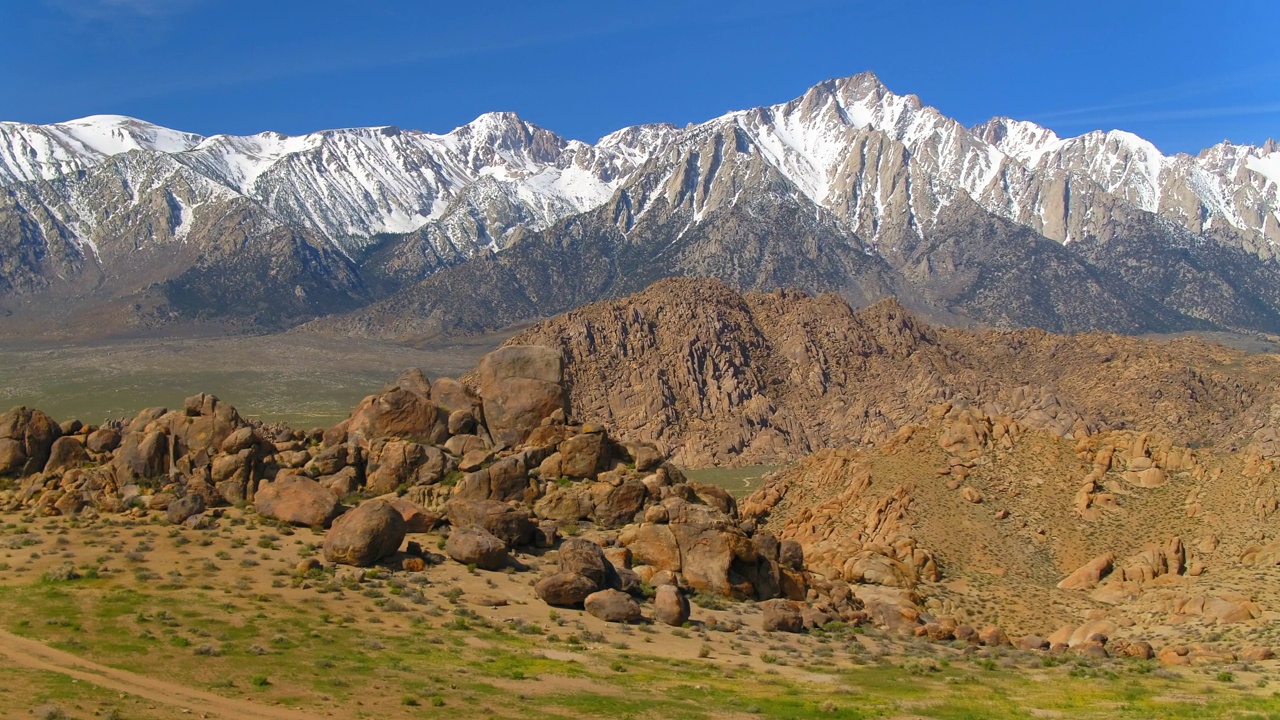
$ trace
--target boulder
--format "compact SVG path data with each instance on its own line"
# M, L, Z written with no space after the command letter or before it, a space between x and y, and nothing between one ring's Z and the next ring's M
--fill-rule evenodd
M588 595L583 602L585 610L591 615L607 622L626 623L632 623L639 622L642 618L641 609L638 603L629 595L618 590L606 589Z
M671 626L681 626L688 622L691 612L689 600L678 588L672 585L663 585L658 587L654 599L654 619Z
M162 433L154 430L145 432L130 432L124 435L121 443L115 452L112 463L118 483L122 484L135 479L155 479L163 477L166 473L168 461L168 437Z
M558 551L560 572L579 574L591 580L598 589L609 587L611 580L611 566L600 546L593 542L582 538L568 538L562 542Z
M440 523L441 519L437 514L428 511L406 498L397 496L391 496L384 499L399 513L404 521L407 533L426 533L431 531Z
M1025 635L1017 639L1014 644L1017 649L1026 651L1045 650L1050 649L1050 642L1046 639L1040 636L1034 635Z
M534 505L534 512L538 517L565 523L588 519L594 510L588 487L583 484L574 484L563 486L553 484Z
M417 368L410 368L402 373L397 379L396 386L400 388L414 393L425 398L428 397L431 391L431 385L428 379L421 369Z
M782 540L779 545L778 561L780 566L788 570L799 571L803 570L804 560L804 552L801 544L793 540Z
M1105 553L1094 558L1084 565L1074 571L1058 583L1057 587L1064 589L1091 589L1097 586L1101 580L1111 572L1113 568L1115 557L1113 553Z
M635 564L654 566L658 571L680 572L682 566L679 546L670 525L645 523L645 524L629 526L620 533L618 541L630 550Z
M639 472L648 472L660 466L665 458L663 454L657 447L650 443L635 442L626 444L625 449L634 464L634 469Z
M1142 641L1130 642L1122 641L1118 641L1115 645L1113 654L1120 657L1128 657L1143 660L1151 660L1156 656L1153 647L1148 642Z
M475 434L459 434L451 437L444 443L444 449L452 455L464 458L470 453L488 450L488 444ZM462 463L459 463L459 469L462 469ZM467 469L476 469L477 465Z
M20 473L26 464L27 459L23 444L19 440L8 438L0 438L0 475Z
M80 467L90 462L90 458L84 446L79 438L71 436L63 436L54 441L51 447L49 458L44 468L45 473L56 473Z
M376 442L371 446L369 463L366 469L366 484L371 493L382 494L394 491L399 487L435 483L443 477L445 464L443 452L436 447L423 445L415 442L394 438L381 442Z
M210 480L217 489L218 494L228 503L233 504L252 498L248 488L255 462L253 449L244 449L235 454L221 454L214 456L210 468Z
M493 453L484 447L471 450L462 456L458 462L458 467L460 471L470 473L480 470L493 459Z
M599 587L591 580L579 574L560 572L544 578L535 585L535 594L547 604L559 606L581 606L588 596L598 591Z
M175 443L175 458L187 454L210 453L216 451L229 436L243 425L243 421L234 407L207 393L201 393L185 399L183 410L165 414L156 421L167 428ZM134 426L134 430L142 429Z
M0 440L13 440L0 450L0 474L16 473L22 477L42 471L47 463L52 445L61 435L61 428L53 419L41 411L24 407L16 407L0 416Z
M1075 628L1071 633L1066 644L1073 648L1089 642L1099 642L1105 645L1106 640L1116 633L1118 627L1115 622L1105 619L1090 620Z
M479 363L477 371L485 421L495 443L504 446L514 446L524 441L533 430L556 411L565 412L567 399L562 383L562 357L558 351L547 347L514 345L502 348L485 356Z
M638 480L630 480L616 487L610 488L601 501L595 505L592 515L597 525L608 528L620 527L632 522L636 515L644 509L648 494L646 486Z
M416 392L397 387L383 393L365 398L354 410L347 426L348 433L356 433L368 440L387 437L395 437L428 445L439 445L447 439L448 433L446 423L437 405Z
M703 483L689 482L685 485L695 495L691 500L702 503L716 509L720 513L729 518L738 518L737 501L722 487Z
M323 449L306 464L306 470L308 474L314 477L333 475L342 471L348 466L348 445L342 444Z
M482 416L482 401L471 389L457 380L446 377L439 377L432 386L429 398L443 410L448 411L451 417L453 412L464 410L469 411L478 423Z
M323 550L326 561L360 567L366 567L397 552L406 535L404 519L389 503L375 499L362 504L335 520L324 541Z
M680 550L681 573L690 586L700 591L737 599L755 598L755 589L747 578L747 571L758 563L759 559L751 540L735 527L721 528L711 525L684 523L671 523L666 526L672 533Z
M810 630L819 629L832 622L839 620L839 616L830 610L830 608L811 605L802 605L801 610L802 621L805 630Z
M573 478L594 478L603 470L606 457L604 435L600 433L582 433L560 443L558 450L560 457L560 474Z
M121 434L116 429L110 428L101 428L89 434L86 439L86 446L89 451L96 453L110 452L116 449L119 445L121 441Z
M460 563L486 570L495 571L506 567L509 563L507 544L483 528L473 525L452 529L446 542L445 550L449 557Z
M451 525L455 527L470 525L478 525L506 542L510 546L526 546L532 544L537 526L527 509L492 500L476 500L452 499L445 505L445 513Z
M497 460L488 466L469 473L460 481L454 491L453 496L461 499L506 501L511 500L522 502L532 499L533 493L528 477L523 455L513 455Z
M842 568L842 579L847 582L893 587L911 588L915 585L917 578L915 570L905 563L872 550L864 550L856 553L845 562Z
M454 410L449 414L447 422L447 428L450 435L470 434L476 429L476 419L469 408L460 409Z
M220 445L221 452L228 454L237 454L243 451L257 447L262 443L262 439L256 430L251 427L241 427L227 436Z
M996 626L986 626L977 633L979 643L985 646L992 647L1005 646L1011 644L1005 632Z
M357 492L360 486L360 477L358 469L353 466L347 466L336 473L319 477L317 481L340 498Z
M206 509L206 502L200 494L190 493L182 497L170 502L166 510L166 518L168 522L175 525L184 523L190 517L203 513Z
M644 522L652 524L666 524L669 520L669 513L665 506L655 504L647 507L644 516Z
M1260 662L1270 660L1275 658L1276 654L1272 648L1263 646L1252 646L1243 650L1239 655L1239 660L1243 662Z
M1190 648L1186 646L1166 646L1159 651L1156 656L1156 661L1164 665L1175 666L1191 665Z
M331 491L315 481L301 475L281 473L273 482L263 484L258 488L254 497L254 503L259 515L295 525L313 527L327 526L341 511L338 497Z
M801 603L787 600L776 599L761 603L760 606L763 610L762 625L763 630L767 632L779 631L780 632L799 633L804 631L804 622Z

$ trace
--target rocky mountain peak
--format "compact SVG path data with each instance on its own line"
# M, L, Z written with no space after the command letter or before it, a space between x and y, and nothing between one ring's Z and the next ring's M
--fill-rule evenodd
M975 310L958 304L981 297L978 319L1000 325L1039 324L1054 328L1179 329L1206 326L1271 328L1280 299L1267 297L1280 230L1280 156L1274 147L1221 145L1199 157L1167 156L1142 138L1117 130L1064 139L1036 124L999 117L969 129L911 95L896 95L871 72L820 83L790 102L727 114L683 130L662 123L623 128L591 144L566 139L508 112L487 113L445 135L387 127L336 129L294 137L273 133L205 138L118 116L99 116L50 126L0 123L0 185L15 189L0 224L12 229L0 249L16 260L0 288L75 286L79 271L125 272L111 253L90 253L74 273L48 259L90 247L119 222L95 211L127 152L166 158L220 189L217 202L162 201L134 208L148 193L127 192L111 201L128 203L140 230L218 223L230 198L264 216L255 227L283 225L327 245L383 293L406 291L443 268L512 248L514 238L536 234L559 254L586 253L595 264L625 245L613 271L640 275L628 292L656 278L654 268L722 278L754 290L794 284L815 292L840 289L853 299L872 300L895 287L924 295L950 312ZM1054 289L1010 304L1012 288L1051 264ZM1173 273L1195 278L1196 292L1170 295ZM750 271L729 250L771 259ZM600 293L620 290L608 273L595 286ZM564 307L529 308L533 318ZM559 257L561 267L585 260Z

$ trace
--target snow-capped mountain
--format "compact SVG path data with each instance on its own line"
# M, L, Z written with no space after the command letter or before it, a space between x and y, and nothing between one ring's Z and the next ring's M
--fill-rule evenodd
M1144 139L1116 130L1065 138L1032 123L999 117L970 129L910 95L892 94L872 73L822 82L791 102L730 113L684 129L662 124L627 127L590 144L561 137L509 113L489 113L444 135L389 127L331 130L304 135L198 136L119 116L98 116L46 126L0 122L0 304L15 305L62 285L61 296L83 297L84 272L95 273L94 293L161 292L173 304L173 277L212 269L233 244L261 255L260 237L291 235L299 266L284 274L294 278L310 273L335 281L274 289L308 297L307 312L321 312L397 292L451 266L507 253L529 239L566 246L569 227L610 226L616 243L649 249L631 259L676 273L720 274L741 284L788 283L786 271L745 272L742 242L782 263L797 232L814 244L795 253L836 252L842 258L814 277L792 269L800 285L856 293L853 283L892 286L995 324L1044 323L1088 327L1089 323L985 309L959 304L954 277L977 278L999 264L1004 285L1058 262L1060 277L1095 283L1115 318L1122 306L1157 302L1142 312L1161 316L1175 267L1183 283L1239 288L1241 273L1278 273L1275 249L1280 240L1280 147L1219 144L1197 155L1165 155ZM1231 310L1176 308L1158 327L1192 324L1262 327L1272 300L1250 296L1217 303ZM1164 264L1163 274L1119 277L1109 264L1123 256L1147 267L1140 253L1218 253ZM332 308L316 298L332 290L343 300ZM875 271L852 259L861 255L884 265ZM1132 319L1110 325L1140 330L1143 321ZM633 267L614 270L649 276Z
M224 187L258 202L284 221L320 234L345 252L354 252L375 235L412 232L447 214L451 203L476 184L485 184L493 194L505 194L528 211L528 224L538 229L561 217L598 206L607 199L618 180L643 160L646 146L610 138L596 146L567 140L506 113L489 113L443 136L391 127L334 130L293 137L268 132L252 136L201 136L169 130L121 116L98 116L46 127L0 122L0 185L83 175L114 157L133 151L162 153Z

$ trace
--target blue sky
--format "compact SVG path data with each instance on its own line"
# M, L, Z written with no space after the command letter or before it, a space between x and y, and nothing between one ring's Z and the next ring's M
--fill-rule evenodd
M588 2L584 0L503 2L270 0L5 0L0 5L0 119L45 123L100 113L119 113L202 134L278 131L294 134L331 127L390 124L442 133L489 110L509 110L561 134L590 141L621 126L651 121L698 122L734 109L786 101L825 79L872 70L895 92L912 94L969 125L999 114L1036 121L1065 135L1112 127L1137 132L1167 151L1194 151L1224 139L1249 144L1280 136L1280 3L1273 0L1067 2L939 0L839 2L821 0Z

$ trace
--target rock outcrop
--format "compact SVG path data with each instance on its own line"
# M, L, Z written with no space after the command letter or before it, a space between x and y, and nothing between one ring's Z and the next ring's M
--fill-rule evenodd
M686 466L771 464L797 460L815 451L887 442L900 428L925 421L932 406L961 398L989 415L1014 419L1022 427L1073 439L1103 431L1139 427L1179 445L1224 446L1257 429L1257 444L1280 454L1276 423L1266 409L1280 401L1280 369L1267 360L1190 337L1164 342L1097 333L1072 337L1032 330L972 331L932 326L890 299L855 312L837 295L810 296L794 291L741 294L714 280L673 277L626 298L595 303L536 325L513 338L511 344L539 343L562 350L570 414L609 426L622 441L648 441L670 451L675 461ZM1141 488L1159 485L1169 470L1137 460L1121 478Z

